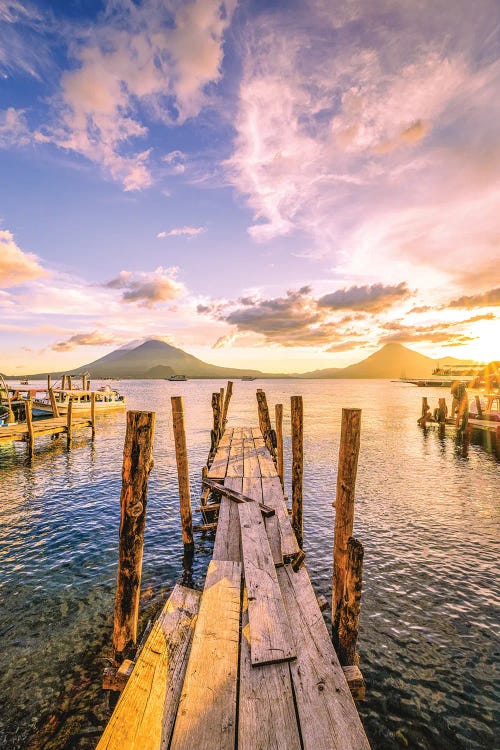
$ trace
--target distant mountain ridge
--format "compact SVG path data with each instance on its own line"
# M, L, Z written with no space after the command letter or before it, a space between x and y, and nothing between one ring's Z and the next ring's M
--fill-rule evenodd
M127 345L111 352L97 360L70 371L72 375L87 371L95 378L125 378L138 379L167 378L173 375L185 375L189 378L240 378L246 375L263 378L398 378L402 377L421 378L429 377L439 361L423 355L397 343L389 343L360 362L341 368L331 368L316 370L304 373L287 374L265 373L257 370L223 367L207 363L161 340L151 339L131 348ZM33 379L45 377L47 372L28 376ZM56 377L63 373L51 373ZM450 363L453 358L446 358Z

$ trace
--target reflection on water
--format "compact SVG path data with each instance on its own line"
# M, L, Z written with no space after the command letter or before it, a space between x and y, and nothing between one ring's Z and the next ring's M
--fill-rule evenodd
M366 546L360 642L361 665L368 685L367 700L358 705L373 748L476 749L494 747L494 665L499 631L495 572L498 548L498 464L495 458L473 444L467 458L462 458L452 439L430 431L425 434L415 427L423 391L385 381L260 381L235 384L229 424L257 424L255 387L265 387L270 405L285 403L286 467L290 477L289 396L301 393L305 401L305 546L309 570L318 593L330 596L333 534L333 508L341 408L355 405L363 409L361 450L358 475L355 532ZM125 422L124 414L100 417L95 444L76 434L71 452L65 451L65 441L37 441L34 462L27 463L24 445L0 446L0 633L2 640L0 655L0 748L93 748L107 714L107 702L98 685L109 653L116 569L121 465ZM218 381L129 381L120 383L129 407L156 410L155 465L150 477L143 575L143 620L178 579L200 587L213 545L210 538L197 538L193 566L183 556L176 492L176 474L169 396L184 395L194 505L199 494L200 471L208 453L211 417L210 394L222 384ZM437 398L430 388L423 394Z

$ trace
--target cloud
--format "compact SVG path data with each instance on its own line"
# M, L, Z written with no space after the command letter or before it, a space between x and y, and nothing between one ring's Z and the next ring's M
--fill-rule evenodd
M93 331L89 333L82 333L73 335L65 340L54 343L51 347L52 350L58 352L63 352L70 351L80 346L99 346L116 344L116 336L114 336L97 331Z
M445 2L399 3L388 0L372 3L338 2L333 13L331 4L318 0L256 15L249 27L243 48L243 73L239 93L233 154L226 163L228 179L245 198L255 217L248 231L258 243L287 235L305 236L310 247L309 258L328 258L345 277L366 278L392 283L398 278L423 279L434 268L435 287L442 287L450 278L463 285L476 269L498 255L498 218L500 151L494 124L500 117L500 101L496 95L500 70L489 19L498 15L493 0L485 0L479 13L472 5L460 0L455 17L445 16ZM378 278L371 273L375 262Z
M156 237L160 239L164 238L176 236L185 236L192 237L200 235L206 231L206 227L198 227L184 226L182 227L174 228L167 232L165 231L159 232Z
M39 260L36 255L22 251L15 242L13 234L7 230L0 230L0 287L4 288L22 285L30 281L46 275L46 272L40 264Z
M142 306L151 308L159 304L182 297L186 292L184 285L176 280L178 269L174 267L165 269L161 266L151 273L134 273L127 271L122 271L116 278L111 280L104 285L106 288L123 290L122 301L128 303L137 302Z
M4 110L0 110L0 148L7 148L13 146L24 146L31 142L32 137L27 123L25 115L23 110L17 110L11 107Z
M299 289L289 290L281 297L267 298L256 296L246 296L234 301L216 301L210 304L200 304L196 307L198 313L226 323L235 327L238 334L255 333L264 338L267 342L289 347L320 347L336 343L340 344L346 337L350 339L366 335L361 332L359 323L365 316L359 313L338 318L332 306L321 306L313 294L311 286L304 286ZM359 295L349 301L341 295L337 309L351 308L362 303ZM366 303L366 291L363 305L371 307L370 313L378 312L383 309L383 301L370 300ZM222 347L230 339L231 335L221 337L216 343L216 348ZM349 325L356 322L356 329Z
M212 346L212 349L216 350L230 347L238 338L238 334L230 334L219 337Z
M456 308L466 308L468 309L476 307L495 307L500 306L500 287L482 293L466 296L465 295L450 301L445 307Z
M78 38L68 47L76 65L62 74L58 96L53 100L57 113L55 123L45 128L45 136L60 147L77 153L98 164L127 191L145 189L153 183L150 162L151 149L138 148L137 144L148 132L144 119L171 125L181 125L189 118L195 118L210 100L207 87L220 79L223 56L223 35L230 23L237 0L192 0L181 4L172 2L110 3L100 21L95 26L80 30ZM181 151L173 151L165 157L174 172L181 173Z
M347 289L340 289L332 293L325 295L318 300L319 307L327 307L333 309L347 309L368 311L374 313L379 312L407 298L411 293L404 281L397 285L387 286L380 283L369 286L353 286Z

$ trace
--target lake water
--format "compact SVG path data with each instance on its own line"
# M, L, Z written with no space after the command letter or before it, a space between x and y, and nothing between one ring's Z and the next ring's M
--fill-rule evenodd
M362 627L358 645L368 698L358 706L373 749L402 748L474 750L495 748L495 659L499 659L498 558L499 463L492 454L473 444L465 459L450 436L441 439L433 429L424 434L416 425L422 395L430 396L431 406L443 392L384 381L274 381L236 382L229 413L229 426L257 424L255 387L264 387L273 413L275 402L285 404L285 472L290 478L290 395L303 394L305 467L304 478L304 542L309 571L317 592L330 598L336 472L342 407L362 407L362 432L356 497L355 534L365 545ZM125 422L124 413L100 417L94 445L84 433L76 436L70 453L50 439L37 441L34 462L27 464L25 445L0 446L0 748L94 748L108 714L107 696L100 690L102 671L109 657L117 559L121 467ZM199 495L201 468L207 457L211 419L210 393L225 384L220 381L123 381L119 385L130 409L154 410L157 414L153 470L150 477L143 573L143 620L148 617L177 580L201 587L212 548L212 540L197 538L193 572L183 570L170 404L170 395L183 395L194 506Z

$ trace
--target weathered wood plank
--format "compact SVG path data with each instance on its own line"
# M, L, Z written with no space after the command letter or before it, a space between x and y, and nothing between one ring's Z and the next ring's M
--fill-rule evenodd
M209 565L197 623L171 742L169 750L235 750L236 726L240 607L241 603L241 565L237 562L212 560Z
M282 554L285 560L293 557L300 550L290 522L279 477L275 476L270 478L262 478L263 497L266 504L275 509L278 520L281 539L281 548Z
M252 437L244 439L243 444L244 461L243 462L244 468L243 477L256 477L260 478L261 474L260 466L256 451L254 440Z
M277 475L277 471L273 460L266 446L263 438L260 436L254 438L255 448L259 463L261 476L269 478Z
M244 466L243 461L243 440L241 428L234 430L231 442L230 450L226 474L227 477L243 477L243 470Z
M215 478L220 479L224 478L226 474L229 457L233 429L232 428L226 429L219 443L218 448L207 475L210 478Z
M242 556L248 599L248 605L251 639L251 661L254 666L288 660L295 658L295 652L292 635L290 629L263 520L257 503L249 503L238 504L241 532Z
M213 559L218 560L241 561L240 541L240 524L237 504L222 495L221 499L217 530L213 552ZM241 493L243 480L242 478L226 478L225 482L225 486Z
M305 567L294 573L289 565L278 569L277 573L287 612L297 645L297 660L290 663L290 667L300 724L304 750L369 750L370 746L367 739L348 686L331 641Z
M191 589L176 585L146 642L118 703L98 745L96 750L157 750L161 747L167 748L176 714L189 652L189 648L200 603L201 594Z
M252 668L250 649L250 630L248 616L248 602L246 588L243 594L241 643L240 654L240 674L238 736L238 750L297 750L301 747L292 689L290 672L288 664L282 663L264 665L257 668Z
M273 560L275 566L283 564L283 557L281 547L281 538L279 524L275 511L275 515L265 517L264 522L266 531ZM243 479L243 494L253 499L258 502L263 502L263 492L261 478L250 478L245 476Z

